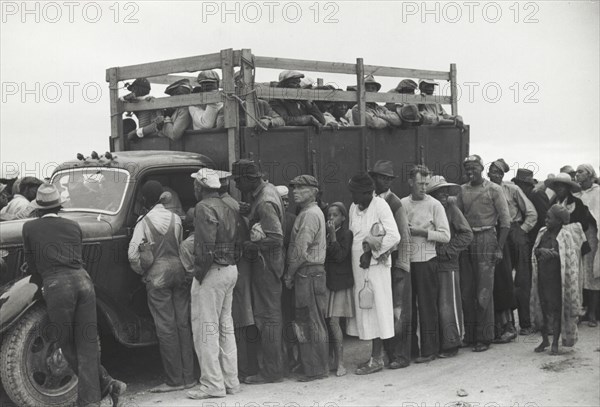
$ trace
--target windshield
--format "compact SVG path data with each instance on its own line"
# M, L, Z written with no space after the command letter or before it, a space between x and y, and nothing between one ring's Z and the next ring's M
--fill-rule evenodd
M129 182L129 173L121 169L97 168L91 168L71 169L58 172L54 177L52 181L53 185L57 187L63 198L68 199L63 205L64 210L69 211L87 211L110 214L116 214L120 209L123 202L126 189Z

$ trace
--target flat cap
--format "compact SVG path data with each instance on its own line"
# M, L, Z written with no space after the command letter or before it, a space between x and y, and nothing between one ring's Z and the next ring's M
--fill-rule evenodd
M182 87L189 90L190 92L192 91L192 87L190 82L188 78L184 78L173 83L166 88L164 92L165 94L172 95L175 90L176 89Z
M262 177L262 173L259 164L252 160L246 159L240 159L232 164L232 178L239 178L244 176L257 178Z
M319 188L319 184L316 178L310 175L300 175L292 179L289 184L291 187L306 186L312 187Z
M282 82L289 79L298 78L304 78L305 75L300 72L296 71L288 70L284 70L286 71L282 71L279 75L279 82Z
M206 71L201 71L198 76L197 81L200 84L204 82L219 82L220 78L217 72L213 70L204 70Z

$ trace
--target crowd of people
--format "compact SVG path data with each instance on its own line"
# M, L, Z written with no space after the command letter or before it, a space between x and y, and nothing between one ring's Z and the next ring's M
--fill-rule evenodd
M360 124L360 113L357 105L353 103L318 100L313 102L308 100L274 99L268 102L258 98L255 121L258 127L264 130L284 126L308 126L337 128L352 126ZM132 119L131 114L124 120L124 131L129 141L136 141L140 138L156 136L165 137L175 140L181 138L186 130L201 130L224 128L225 124L222 101L204 104L159 110L139 111L135 113L138 124ZM373 102L367 102L365 113L367 127L372 128L409 127L423 125L439 125L456 126L464 130L463 117L449 115L440 104L412 104L403 99L401 103L389 103L383 106ZM166 95L173 96L218 91L220 87L220 78L216 70L201 71L197 78L197 86L193 86L190 80L186 78L177 81L168 86L165 91ZM280 73L278 80L269 85L280 88L296 89L341 90L332 85L316 85L301 72L288 70ZM403 79L396 87L387 92L409 96L414 95L432 96L438 83L428 79L422 79L418 83L411 79ZM139 78L126 86L129 93L120 99L126 102L135 102L155 99L150 95L151 87L150 82L145 78ZM241 105L242 110L246 112L245 87L240 73L238 70L234 75L237 98ZM364 82L366 92L379 92L382 85L371 75L366 75ZM240 125L245 126L245 113L240 118ZM356 91L356 86L350 85L345 90Z
M184 215L179 205L168 205L176 193L153 179L140 188L145 212L136 223L128 251L131 268L143 277L160 347L166 382L150 391L165 392L187 389L189 398L221 397L238 392L240 381L249 384L281 382L288 374L299 374L299 380L310 381L327 377L331 368L338 377L347 374L343 355L344 333L372 343L371 357L355 369L359 375L455 356L462 347L483 353L493 344L511 343L517 336L541 332L542 341L534 351L558 353L559 345L572 346L576 343L578 322L597 327L600 286L598 223L600 219L600 187L595 169L589 164L562 167L558 173L539 183L531 170L519 168L511 181L503 179L510 169L504 158L492 161L485 180L483 159L473 154L463 161L466 184L453 184L419 164L406 173L411 194L400 198L389 189L397 177L392 161L379 160L368 173L355 174L347 184L353 199L349 209L344 202L323 203L318 180L309 174L293 178L287 186L270 184L256 161L242 159L232 164L232 173L204 168L193 174L196 205ZM24 225L23 234L28 271L41 275L51 322L79 321L95 321L95 295L81 258L81 230L77 224L57 216L65 200L55 186L27 176L8 185L0 184L1 220L40 217ZM126 384L111 378L99 363L97 346L77 342L75 331L64 335L65 358L80 371L79 398L87 401L110 393L116 401ZM35 250L50 241L54 244L67 243L75 248L69 257L36 255ZM248 202L238 201L228 194L230 178ZM194 373L194 351L201 369L200 388ZM296 214L288 210L290 195L294 199Z

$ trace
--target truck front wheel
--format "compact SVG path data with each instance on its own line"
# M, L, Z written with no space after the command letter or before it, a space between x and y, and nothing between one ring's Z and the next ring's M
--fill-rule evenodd
M16 405L25 407L65 405L75 403L77 396L77 376L68 365L61 351L54 342L48 339L48 334L52 329L48 316L43 304L38 304L28 311L3 337L0 358L2 384L7 394Z

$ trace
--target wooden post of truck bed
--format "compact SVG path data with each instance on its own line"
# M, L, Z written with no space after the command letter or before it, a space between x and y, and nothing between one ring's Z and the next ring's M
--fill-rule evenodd
M114 151L122 151L125 149L123 131L123 126L122 109L120 108L118 82L118 75L117 68L110 68L107 72L107 79L109 83L109 89L111 124L111 144L113 147Z
M362 58L357 58L356 68L357 84L357 101L358 109L360 117L360 123L357 124L361 126L366 126L366 93L364 83L364 64Z
M233 77L234 70L233 49L221 50L221 67L223 75L223 84L222 82L223 91L226 95L223 108L224 112L224 121L228 136L228 169L230 169L233 162L237 160L239 156L238 131L239 126L238 109L238 102L233 96L235 93L235 87Z
M451 112L453 116L458 115L457 100L457 73L456 64L452 63L450 66L450 74L451 96Z
M257 111L256 104L257 106L257 97L255 92L253 92L255 83L254 82L254 75L253 71L254 67L253 56L250 49L242 49L241 56L241 71L242 85L239 91L245 101L246 113L246 127L253 127L256 125Z

